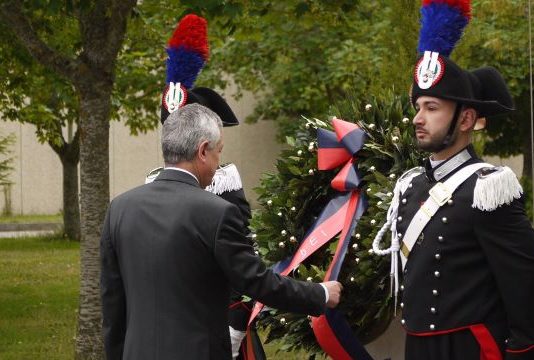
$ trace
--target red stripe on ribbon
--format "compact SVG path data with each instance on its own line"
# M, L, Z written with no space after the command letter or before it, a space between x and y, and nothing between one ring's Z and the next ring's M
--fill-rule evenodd
M348 176L351 171L354 171L354 166L353 161L348 161L345 165L340 171L334 178L331 182L331 186L335 189L342 192L351 190L353 189L347 189L347 182Z
M352 360L351 356L347 353L337 339L336 335L333 332L329 325L325 315L320 315L322 316L312 318L312 327L317 340L322 349L326 351L330 357L336 360Z
M307 238L303 240L289 265L280 274L285 276L298 267L301 263L342 230L348 208L349 208L350 201L341 207L338 211L310 233ZM249 326L264 306L261 302L256 302L252 311L249 321Z
M352 222L356 211L359 199L359 193L354 191L351 195L347 208L342 232L340 236L334 256L334 257L324 277L324 281L337 280L337 275L334 280L330 278L331 273L333 268L342 254L343 242L347 234L351 227Z
M256 359L255 355L253 342L251 332L250 327L247 328L246 337L247 344L246 349L246 359L244 360L254 360Z
M333 169L346 162L350 160L352 156L344 147L337 148L318 148L318 170L328 170Z
M325 315L320 315L322 316L312 318L312 325L315 336L322 349L334 360L348 360L353 359L345 350L343 345L338 340ZM333 259L325 275L324 280L325 281L337 280L337 273L332 279L331 276L332 270L343 255L344 245L344 241L351 227L360 197L358 192L353 192L351 195L344 221L342 233L341 233Z
M357 124L349 122L337 118L333 118L335 119L332 119L332 123L339 141L351 132L360 128Z
M305 260L342 230L346 214L349 208L350 201L342 206L337 212L310 233L306 239L301 244L296 255L290 264L281 274L286 275L296 268Z
M359 134L353 132L359 129L358 125L334 118L333 124L338 142L333 141L332 131L318 129L318 143L329 147L319 146L318 153L318 169L323 170L333 169L344 163L346 164L331 182L333 188L341 192L351 191L350 196L336 212L317 226L302 242L290 263L280 274L286 275L296 268L306 259L336 235L341 232L334 257L325 275L324 281L337 280L341 265L346 252L350 234L360 198L358 186L359 179L355 170L355 160L354 155L362 148L365 136L363 132ZM331 326L325 314L312 319L312 327L317 340L323 350L335 360L350 360L353 348L349 346L347 350L339 341L345 337L339 338L335 331L338 326L334 324ZM256 301L249 320L249 326L264 306L264 305ZM358 354L363 354L364 358L371 358L358 341Z

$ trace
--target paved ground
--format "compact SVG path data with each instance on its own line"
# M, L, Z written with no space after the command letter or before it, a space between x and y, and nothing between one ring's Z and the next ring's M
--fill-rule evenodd
M30 231L0 231L0 238L8 238L21 237L40 236L53 234L57 231L53 230L42 230L40 231L32 230Z
M61 230L62 225L57 223L27 223L29 224L21 223L4 223L0 225L0 238L26 237L31 236L39 236L51 234L56 233Z

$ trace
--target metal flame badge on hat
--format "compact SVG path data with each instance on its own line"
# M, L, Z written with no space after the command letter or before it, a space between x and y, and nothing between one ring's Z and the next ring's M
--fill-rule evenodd
M421 58L416 66L415 74L415 78L418 85L421 89L427 89L436 84L440 80L444 73L445 67L443 60L439 57L439 53L435 52L425 51L424 56Z
M163 95L162 102L162 106L170 113L174 112L179 108L185 105L187 98L187 91L180 83L176 83L170 82L165 89Z

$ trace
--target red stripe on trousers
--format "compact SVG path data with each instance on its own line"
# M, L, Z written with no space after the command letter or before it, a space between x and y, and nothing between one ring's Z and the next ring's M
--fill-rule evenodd
M500 350L495 341L493 337L487 328L484 324L476 324L474 325L466 326L452 329L432 332L414 333L407 331L408 334L414 336L434 336L448 334L468 329L470 330L479 344L481 351L480 356L480 360L503 360Z

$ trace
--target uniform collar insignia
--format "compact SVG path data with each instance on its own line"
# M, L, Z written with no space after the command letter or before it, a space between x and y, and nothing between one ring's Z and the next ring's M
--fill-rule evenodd
M425 161L426 177L432 181L439 181L447 176L464 164L469 160L475 157L474 151L471 145L470 145L455 155L446 160L434 168L431 167L429 159L426 159Z

